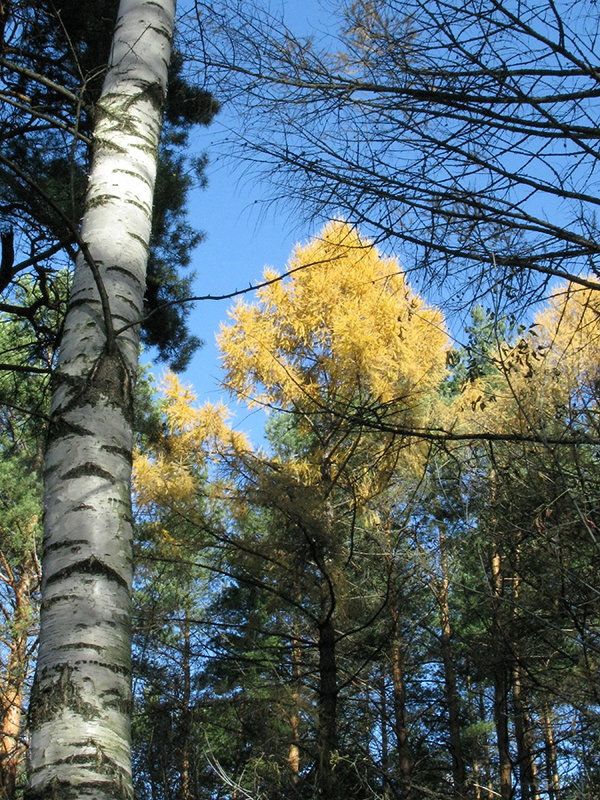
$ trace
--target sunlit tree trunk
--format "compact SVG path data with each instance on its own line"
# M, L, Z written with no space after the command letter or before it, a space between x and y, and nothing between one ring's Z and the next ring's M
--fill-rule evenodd
M508 694L509 690L508 667L506 663L504 632L502 621L503 611L503 577L501 565L501 558L498 548L494 546L492 556L492 642L493 664L494 704L494 719L496 732L499 767L500 787L500 795L503 800L511 800L512 792L511 762L510 757L508 721Z
M54 381L45 469L45 516L40 651L31 701L28 800L93 798L99 800L132 797L130 750L130 595L132 571L130 482L132 441L132 400L138 356L138 325L142 312L158 145L174 17L174 0L122 0L115 29L110 62L96 116L94 154L81 232L81 253L77 262Z
M289 718L291 737L288 753L288 764L291 776L291 780L294 786L298 784L300 771L300 728L299 705L300 696L299 692L301 673L301 653L300 644L297 639L293 638L291 649L292 679L292 706Z
M32 623L34 619L34 602L32 595L39 582L39 566L34 552L28 552L19 566L10 566L4 555L0 550L0 579L8 585L14 604L10 620L8 640L2 642L7 651L6 666L0 678L0 800L12 800L15 796L17 777L25 756L25 750L21 734L25 689L28 676L30 655L29 640L32 635Z
M519 774L519 778L521 786L521 800L540 800L538 772L534 754L534 745L531 732L531 719L523 698L521 672L520 665L516 665L513 672L513 694L515 737L517 747Z
M543 714L542 719L544 740L545 762L545 769L546 775L548 796L549 800L560 800L561 796L560 780L558 770L558 763L556 746L549 704L547 700L543 701Z

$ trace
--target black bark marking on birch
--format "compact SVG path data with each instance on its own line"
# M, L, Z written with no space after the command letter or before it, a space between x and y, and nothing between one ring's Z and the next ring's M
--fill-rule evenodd
M85 664L87 665L92 664L112 672L118 674L128 677L130 673L129 666L125 666L113 662L101 661L97 659L78 659L71 661L71 665L76 666ZM129 709L131 712L131 705Z
M105 479L110 483L115 483L115 477L108 471L92 462L86 462L71 469L62 475L63 480L69 480L81 477L97 477Z
M144 238L140 236L133 232L129 232L129 236L141 246L142 246L147 253L150 253L150 247Z
M92 209L98 207L100 207L112 201L120 201L121 199L118 195L107 193L95 195L88 200L87 205L88 209Z
M117 348L116 352L104 352L97 360L88 377L85 395L86 401L93 405L107 401L120 407L123 411L128 423L133 423L133 382L121 355Z
M105 648L101 645L94 644L87 642L73 642L67 644L61 645L56 648L56 651L63 651L92 650L102 654ZM87 630L91 626L84 624L81 624L73 626L73 630Z
M139 209L144 213L150 216L151 212L151 207L144 204L145 203L139 202L133 198L128 198L125 203ZM132 236L131 238L136 238Z
M107 268L106 273L115 272L120 274L124 276L133 283L135 283L138 287L142 287L142 282L129 270L119 265L112 265ZM144 242L145 249L149 252L149 246Z
M139 313L138 305L132 300L128 297L119 293L115 293L115 298L127 306L136 313ZM127 323L129 320L129 318L115 313L113 317L114 322L118 322Z
M81 561L76 562L58 570L47 578L47 584L55 583L71 576L79 574L102 576L124 588L128 591L129 587L128 582L115 570L107 564L92 555L88 558Z
M77 600L77 594L61 594L63 595L56 596L46 600L42 601L40 608L41 610L45 611L52 607L52 606L62 602L69 602Z
M127 715L131 714L131 702L129 699L125 699L112 690L109 690L101 693L103 708L116 710L120 713Z
M70 436L79 437L84 437L94 435L93 431L90 430L81 425L69 421L62 416L55 415L51 418L48 429L46 444L47 447L53 440L58 439L66 438ZM80 391L84 382L79 378L75 381L71 380L64 380L72 385L75 384ZM45 474L49 475L56 471L57 466L53 466L45 469ZM55 376L52 380L53 383L57 383L68 376L60 376L60 379Z
M37 791L28 791L24 796L24 800L79 800L83 797L96 798L94 797L111 798L118 800L128 800L131 796L124 787L120 770L117 766L111 775L112 780L94 780L84 781L78 780L75 785L68 782L53 778L50 784ZM91 763L91 757L87 761Z
M52 378L52 392L55 393L60 384L67 384L72 390L71 399L53 415L49 424L46 444L47 448L53 441L70 435L79 436L96 436L97 433L80 425L71 423L66 417L70 412L88 404L93 406L110 404L119 407L123 412L127 423L131 424L133 420L133 382L115 342L113 352L104 351L97 359L87 377L74 376L64 372L56 372ZM107 472L105 477L113 478Z
M99 299L92 297L88 297L87 290L81 292L82 296L79 298L71 298L69 304L70 308L85 306L89 307L92 306L97 306L101 308L101 303Z
M105 452L111 453L117 455L130 462L132 461L132 453L130 449L114 445L102 445L100 449Z
M147 100L153 107L156 111L161 111L163 106L166 92L162 84L156 81L146 83L146 85L141 87L139 92L130 96L123 105L123 111L128 111L133 105ZM162 33L162 31L154 26L149 26L150 29Z
M63 664L57 679L51 682L44 682L44 669L34 682L29 708L29 727L41 725L48 721L57 711L62 712L66 707L72 710L77 714L86 719L95 719L98 714L98 709L82 699L78 685L73 679L74 669L70 664Z
M44 548L45 553L53 552L64 549L68 549L79 548L83 545L88 545L89 541L86 539L68 539L55 542L49 545Z

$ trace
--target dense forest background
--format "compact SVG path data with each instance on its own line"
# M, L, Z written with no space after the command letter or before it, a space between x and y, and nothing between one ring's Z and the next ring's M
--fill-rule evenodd
M589 800L600 795L599 623L600 267L598 260L598 8L585 2L585 13L553 0L377 3L361 0L341 5L336 41L299 40L260 5L199 3L180 19L159 161L143 338L170 367L158 381L142 369L136 389L134 423L133 760L135 795L142 800L280 798ZM79 4L12 1L2 4L0 200L2 215L0 377L0 798L23 798L31 684L35 668L41 576L42 466L50 384L78 240L93 121L117 3L99 4L97 16ZM204 160L189 162L186 149L192 125L208 123L218 108L215 98L241 116L232 154L271 179L272 193L324 227L279 269L266 271L255 293L235 303L217 335L229 401L268 410L260 446L233 427L227 404L206 404L178 374L199 342L190 328L188 266L200 237L185 216L188 190L202 182Z

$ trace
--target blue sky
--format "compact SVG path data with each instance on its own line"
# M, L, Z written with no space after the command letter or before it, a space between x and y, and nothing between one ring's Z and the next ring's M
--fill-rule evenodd
M222 138L223 128L234 124L225 107L209 128L196 131L191 138L192 150L198 154L206 151L209 159L207 171L208 185L206 189L193 191L190 206L190 222L205 233L206 238L193 255L192 269L197 273L194 289L196 295L221 295L259 283L266 265L282 272L297 243L306 241L315 231L295 220L284 209L264 204L269 187L243 171L241 165L218 156L218 140ZM227 311L235 301L231 300L197 302L190 316L190 329L205 341L205 345L194 357L182 380L194 387L200 401L226 399L218 384L221 378L215 339L220 323L227 320ZM279 0L270 4L272 11L283 15L288 26L300 34L308 33L313 27L324 30L324 14L317 0ZM251 431L255 440L259 439L264 420L261 414L248 415L241 408L236 421L241 429ZM156 363L152 371L157 378L162 372L162 367Z
M196 295L221 295L259 283L266 265L282 272L296 244L309 238L312 231L296 222L281 210L264 204L267 187L256 180L247 178L233 163L214 159L207 169L208 187L204 190L194 192L190 209L191 222L205 232L206 237L195 253L192 266L197 274L194 289ZM234 299L216 301L208 300L197 302L190 316L190 329L205 341L204 347L196 354L184 376L184 380L192 384L201 401L225 399L219 387L220 375L215 336L221 322L226 321L228 309L235 303ZM200 139L206 139L204 146L210 157L212 140L218 136L218 129L215 123L215 129L204 132ZM261 417L246 422L239 418L241 429L262 427ZM245 297L250 301L252 293Z

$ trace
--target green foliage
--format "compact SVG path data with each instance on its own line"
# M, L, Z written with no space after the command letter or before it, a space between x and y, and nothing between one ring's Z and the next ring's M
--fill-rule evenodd
M82 5L71 0L57 4L49 2L14 2L9 4L11 40L8 54L18 67L5 71L9 94L21 105L6 105L0 114L0 132L5 160L0 165L1 229L14 231L17 258L2 264L7 283L12 281L8 296L14 293L14 279L27 271L52 294L56 266L71 265L77 249L76 234L84 208L94 111L102 86L118 4L117 0ZM205 159L187 156L188 134L192 125L207 125L219 108L209 93L195 87L185 78L183 54L177 52L170 67L170 84L163 131L153 220L142 336L145 345L157 348L159 358L182 370L201 342L187 328L188 305L182 302L189 296L193 274L186 274L192 251L203 238L187 221L187 199L191 187L203 184ZM19 304L20 313L26 320L31 318L31 306Z
M467 336L467 343L448 352L448 365L451 371L450 377L445 381L442 392L450 398L455 397L467 383L473 383L480 379L490 379L500 374L497 355L500 345L506 345L512 337L514 327L505 316L499 318L489 309L477 304L470 309L471 324L466 326L464 332Z
M333 336L325 336L320 360L304 355L316 347L313 326L295 333L294 310L279 295L259 313L238 306L235 335L226 340L232 373L250 365L266 392L275 392L284 412L272 413L267 424L270 455L232 446L226 436L216 448L219 482L201 489L231 506L211 534L219 544L217 587L208 614L215 628L204 630L206 659L197 660L198 710L209 742L203 746L220 765L221 782L260 797L314 797L317 793L322 734L322 628L329 614L335 631L336 745L330 758L337 793L361 798L403 793L407 780L440 798L460 797L454 770L457 745L467 781L499 787L498 720L507 720L510 766L520 782L519 753L536 760L541 792L555 767L565 797L574 796L576 781L593 780L594 756L576 747L569 725L576 708L591 709L576 735L594 737L599 723L596 684L600 587L595 577L598 475L595 445L548 447L543 441L457 442L429 448L418 472L406 442L391 467L375 455L384 437L362 424L365 416L331 414L339 385L354 402L367 396L349 389L357 363L353 348L347 373L342 355L327 372ZM594 365L597 319L589 298L567 293L528 332L520 330L515 344L511 325L475 307L465 350L451 380L440 388L441 407L458 425L471 424L479 430L524 419L533 427L532 407L552 416L552 431L590 431L597 412ZM176 393L184 405L169 413L193 426L184 434L171 427L173 459L186 458L179 444L195 436L188 396L179 388ZM282 339L279 349L256 346L265 330L261 314L274 315L284 307L287 313L272 327ZM173 498L160 513L178 513L194 526L189 498ZM456 693L457 744L450 731L449 691ZM300 770L294 777L288 760L293 742L298 742ZM359 480L365 470L378 490L369 495ZM324 289L335 299L340 314L344 300L333 284ZM219 782L209 771L202 785L215 792ZM486 403L471 403L468 391L485 392ZM291 366L279 371L289 353ZM559 745L550 743L547 724Z

